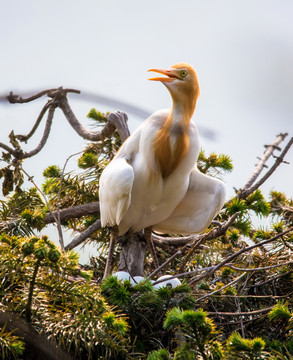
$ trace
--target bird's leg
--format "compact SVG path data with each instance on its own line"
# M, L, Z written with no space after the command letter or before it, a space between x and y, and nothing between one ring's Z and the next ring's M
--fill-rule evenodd
M107 259L103 277L103 281L110 273L111 269L111 264L115 246L116 240L118 236L119 231L117 226L113 226L111 230L110 239L109 250L108 257Z
M144 235L147 242L147 244L150 250L154 262L155 268L158 268L159 266L158 258L157 257L156 252L152 239L152 227L148 227L144 229ZM161 275L160 271L159 273L159 277Z

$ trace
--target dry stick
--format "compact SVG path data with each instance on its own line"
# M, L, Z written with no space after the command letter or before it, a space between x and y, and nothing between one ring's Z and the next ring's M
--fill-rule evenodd
M222 235L223 235L230 226L235 220L240 213L241 212L237 212L230 217L221 227L214 228L207 233L200 235L187 237L190 239L188 243L180 249L169 259L149 275L148 278L153 278L154 276L174 259L178 256L189 246L191 241L194 240L194 245L191 251L194 251L199 244L204 240L208 240L213 239ZM180 274L179 275L172 277L174 278L179 277ZM190 274L188 273L180 273L182 274ZM180 268L181 269L182 265Z
M269 312L273 307L273 306L270 307L258 310L247 312L240 312L236 313L232 312L208 312L207 311L208 315L221 316L250 316L260 314L265 312Z
M23 152L21 150L17 150L13 149L7 145L1 142L0 143L0 147L7 151L9 153L13 155L14 157L18 158L20 157L21 159Z
M193 280L189 283L190 285L200 281L205 278L210 276L216 271L240 255L257 247L259 247L269 243L290 232L293 231L293 226L285 231L271 238L250 246L242 249L225 259L217 265L212 268L213 269L209 271L198 278Z
M35 100L45 95L51 95L57 93L55 92L59 92L60 94L61 91L66 94L67 93L71 92L72 93L80 94L80 91L75 89L64 89L61 87L59 88L55 88L41 91L35 95L32 96L25 99L24 99L18 95L14 95L13 92L9 92L11 93L7 96L7 100L11 103L27 103Z
M276 280L284 276L286 276L292 273L293 271L293 270L291 270L287 272L270 279L260 283L253 285L249 285L245 287L250 288L255 288L261 286L262 286L268 283Z
M99 213L99 202L93 202L91 203L78 205L76 206L63 209L60 209L59 213L60 215L60 219L61 221L68 220L74 218L79 218L83 216L92 215L98 215ZM47 224L55 222L55 218L57 215L57 211L52 211L52 215L51 213L47 215L45 219L45 223Z
M55 105L51 103L49 109L46 124L42 139L41 140L37 147L29 152L25 152L23 155L23 159L31 157L35 155L40 152L46 143L49 136L52 124L54 114L56 107Z
M34 134L42 120L46 112L50 106L51 102L49 101L43 108L40 113L31 131L26 135L15 135L15 138L19 139L20 141L25 142Z
M213 229L208 233L202 235L194 244L192 248L184 259L180 267L179 272L182 272L184 267L194 252L203 241L218 237L225 234L227 230L240 214L240 212L238 212L234 214L221 226ZM211 236L212 233L212 237Z
M293 264L293 262L291 261L288 262L280 264L273 265L265 267L255 268L242 268L236 267L230 264L226 264L226 267L228 267L234 270L239 271L251 272L255 271L259 271L266 270L278 267L285 266L292 264Z
M44 200L49 211L52 217L54 218L55 222L58 222L58 220L55 214L53 214L53 212L49 204L45 195L44 194L35 182L34 183L33 177L32 177L22 168L22 170L24 174L28 177L28 179L35 187L40 193L44 199Z
M107 122L106 124L101 131L93 132L87 130L77 119L70 107L68 101L66 97L64 97L60 100L58 105L63 112L67 120L74 130L83 138L87 140L93 141L97 141L102 140L105 138L110 138L115 130L115 125L111 122Z
M92 234L97 231L101 228L101 223L100 219L98 219L92 224L83 232L78 236L73 239L65 248L66 251L74 248L79 245L85 240Z
M111 268L111 264L115 246L116 240L118 236L119 231L117 226L113 226L111 230L110 240L109 249L108 255L104 272L103 279L104 279L110 274Z
M293 144L293 137L292 137L283 150L280 156L276 158L275 162L272 166L266 173L256 184L252 186L248 189L240 190L236 196L236 198L240 198L241 199L245 198L259 188L274 172L281 163L282 163L285 156Z
M246 274L247 273L244 273L238 277L234 280L222 287L221 288L214 291L201 297L197 299L196 298L196 302L211 296L223 290L228 287L232 286L233 285L242 279Z
M154 264L156 269L159 269L157 272L158 273L161 275L161 271L160 271L159 267L159 263L154 245L152 239L152 228L150 227L144 229L144 236L146 240L147 244L149 248L149 250L153 258Z
M62 184L64 177L64 175L65 169L70 158L79 154L83 152L79 152L69 156L66 160L64 165L62 171L60 178L58 193L57 200L57 220L58 218L57 224L57 228L59 236L59 240L61 245L61 248L64 249L64 240L61 226L60 211L60 199Z
M283 141L288 134L284 132L284 134L280 133L272 144L268 145L265 145L266 149L263 155L260 159L258 163L255 167L254 171L251 176L243 187L243 189L247 189L250 188L260 174L264 167L266 167L266 162L272 154L273 154L274 150L281 150L278 145Z

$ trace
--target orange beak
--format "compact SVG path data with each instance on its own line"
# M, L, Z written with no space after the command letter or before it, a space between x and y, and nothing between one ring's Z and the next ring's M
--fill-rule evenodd
M172 69L151 69L147 71L149 71L156 72L160 74L166 75L168 77L158 77L150 78L149 80L165 82L171 82L178 78L175 71Z

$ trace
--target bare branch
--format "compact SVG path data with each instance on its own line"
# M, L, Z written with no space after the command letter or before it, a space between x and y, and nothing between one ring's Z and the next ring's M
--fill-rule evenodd
M78 236L71 241L65 248L65 250L70 250L74 248L79 245L85 240L92 234L101 228L101 223L100 219L98 219L92 224L83 232Z
M273 165L261 179L254 185L249 188L245 189L241 189L236 196L236 198L244 199L260 187L274 172L281 163L284 162L283 160L290 148L293 144L293 137L292 137L283 150L280 156L276 158L275 162Z
M41 140L37 147L29 152L25 152L23 155L23 159L31 157L35 155L40 152L46 143L49 136L52 124L54 114L55 110L55 106L51 104L49 108L49 110L45 128L42 139Z
M280 233L273 237L269 239L264 240L258 243L244 248L233 254L218 264L201 276L191 281L190 284L193 284L198 282L205 278L210 276L214 274L218 269L224 266L240 255L257 247L260 247L273 241L293 231L293 227L292 227L287 230L281 233Z
M274 307L272 306L270 307L258 310L247 312L211 312L207 311L208 315L215 316L251 316L263 313L268 312Z
M273 154L274 150L281 150L278 145L283 141L288 134L284 132L284 134L280 133L272 144L268 145L265 145L266 149L263 155L259 160L259 161L254 170L254 171L251 176L243 187L243 189L247 189L250 188L260 174L264 167L267 167L266 162L272 154Z
M293 271L293 270L291 270L289 271L281 274L265 281L257 284L245 286L248 288L254 288L259 287L276 280L284 276L286 276L292 273Z
M72 111L70 106L66 97L64 97L60 99L59 106L63 112L66 118L74 130L83 138L87 140L93 141L97 141L102 140L105 138L110 138L115 130L115 125L111 122L107 122L103 129L101 131L93 132L88 131L77 119L73 112Z
M265 267L253 268L242 268L236 267L230 264L227 264L226 266L234 270L239 271L252 272L257 271L261 271L271 269L273 268L285 266L293 264L293 262L291 261L289 262L284 263L280 264L277 264Z
M19 139L20 141L25 142L34 134L38 127L41 122L41 121L49 107L50 107L50 102L48 102L43 108L37 119L35 124L30 132L26 135L15 135L15 138Z
M14 95L13 92L9 92L11 93L7 96L7 100L11 103L13 104L16 103L27 103L35 100L45 95L51 96L55 94L58 91L62 90L65 94L69 93L73 93L80 94L80 92L79 90L71 89L63 89L61 86L59 89L55 88L41 91L35 95L32 96L25 99L24 99L18 95Z
M216 294L216 293L220 292L226 288L227 288L233 285L238 282L245 276L246 276L246 273L244 273L229 283L222 287L216 290L201 297L196 299L196 302L204 299L211 296Z
M93 215L98 215L99 213L99 202L93 202L91 203L79 205L76 206L63 209L60 209L59 214L60 212L60 221L64 221L75 218L81 218L82 216ZM46 224L53 223L57 220L55 220L56 215L57 217L58 211L53 211L52 214L48 214L46 217L45 222Z

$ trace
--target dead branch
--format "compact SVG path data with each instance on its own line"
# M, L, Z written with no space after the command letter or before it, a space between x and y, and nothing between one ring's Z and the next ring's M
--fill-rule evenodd
M34 134L42 120L45 114L50 106L51 103L49 102L47 102L44 106L39 115L33 127L30 132L26 135L14 135L16 136L14 137L23 142L25 142L30 138L31 138L33 134Z
M264 168L267 167L266 163L270 156L273 155L274 150L282 151L279 145L285 138L288 134L289 133L280 133L272 144L268 145L264 145L266 149L263 155L259 160L258 164L256 165L254 170L251 176L243 187L243 189L249 189L253 184Z
M258 310L247 312L211 312L207 311L208 315L215 316L251 316L259 314L266 312L268 312L274 307L272 306L270 307Z
M64 221L76 218L80 218L84 216L93 215L99 215L99 202L93 202L91 203L79 205L73 207L69 207L64 209L60 209L60 221ZM57 216L57 210L46 216L45 221L46 224L54 223L55 222L55 218L53 217Z
M53 95L62 90L62 92L66 94L69 93L73 93L80 94L80 91L75 89L64 89L61 87L57 88L56 88L45 90L44 90L34 95L24 99L18 95L13 94L13 92L9 92L11 93L7 96L7 100L11 103L13 104L18 103L27 103L35 100L45 95L47 95L51 97L53 97Z
M216 290L201 297L196 299L196 303L197 302L213 295L218 294L216 293L220 292L226 288L227 288L235 284L241 280L245 275L246 277L246 273L244 273L229 283L222 287Z
M226 266L234 270L239 271L251 272L256 271L261 271L271 269L273 268L285 266L293 264L293 262L291 261L280 264L277 264L265 267L253 268L242 268L236 267L230 264L227 264Z
M254 288L262 286L266 284L274 281L280 278L288 275L292 273L293 273L293 270L291 270L287 272L274 277L263 282L257 284L251 285L247 285L246 288Z
M83 232L78 236L73 239L65 248L66 251L74 248L79 245L84 241L91 235L95 232L99 230L101 227L101 223L100 219L98 219L92 224Z
M285 231L281 233L280 233L273 237L269 239L264 240L258 243L244 248L233 254L225 259L217 265L198 278L194 279L190 282L190 285L198 282L209 276L213 275L217 270L229 263L233 260L240 255L257 247L260 247L264 245L272 242L280 237L281 237L293 231L293 226Z
M276 158L275 162L262 178L255 184L248 188L241 189L238 193L237 192L236 198L243 199L247 198L248 196L256 190L274 173L277 168L283 161L285 156L293 144L293 137L292 137L287 144L283 150L280 156Z
M37 147L29 152L27 152L23 153L23 159L31 157L35 155L40 152L46 143L49 136L52 124L53 118L55 111L55 107L54 105L50 105L49 108L48 115L45 128L42 139L41 140Z

